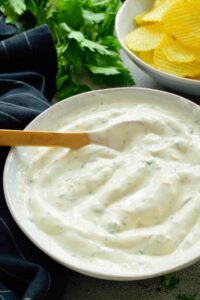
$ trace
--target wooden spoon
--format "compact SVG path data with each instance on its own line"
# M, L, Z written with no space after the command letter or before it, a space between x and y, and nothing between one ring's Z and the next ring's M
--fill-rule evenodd
M90 143L89 135L85 132L72 132L64 133L56 132L34 131L12 130L0 130L0 146L31 146L54 147L67 147L73 149L80 148Z
M126 119L111 123L107 126L100 129L88 132L60 132L38 131L7 130L0 130L0 146L30 146L53 147L65 147L73 149L77 149L92 143L108 146L116 150L119 150L123 148L123 137L125 131L129 136L133 132L137 132L139 127L139 131L144 131L144 126L141 122L134 120L130 120L126 118Z

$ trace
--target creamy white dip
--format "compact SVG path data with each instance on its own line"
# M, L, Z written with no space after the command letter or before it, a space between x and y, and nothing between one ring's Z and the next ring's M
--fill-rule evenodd
M86 131L105 130L101 137L106 145L94 143L78 150L43 148L31 148L26 151L21 162L20 169L17 175L21 208L32 223L45 237L47 241L55 243L56 247L60 247L67 257L73 261L98 270L112 270L119 273L142 273L154 269L158 270L170 262L176 261L184 252L189 250L200 242L200 140L199 119L195 119L190 112L178 110L172 105L151 101L135 102L124 99L120 102L108 101L88 105L75 109L63 119L54 121L50 130L69 131Z

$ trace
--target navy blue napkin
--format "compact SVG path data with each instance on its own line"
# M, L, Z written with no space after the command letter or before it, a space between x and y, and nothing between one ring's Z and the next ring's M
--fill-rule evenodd
M15 35L16 31L16 27L5 24L3 16L0 14L0 119L0 128L15 129L22 129L33 119L43 111L49 107L49 103L55 91L55 81L57 70L57 58L53 40L47 25ZM26 300L59 299L66 284L66 269L49 258L30 242L16 225L11 216L6 205L3 192L2 177L3 169L6 157L9 149L1 147L0 150L0 254L0 300Z

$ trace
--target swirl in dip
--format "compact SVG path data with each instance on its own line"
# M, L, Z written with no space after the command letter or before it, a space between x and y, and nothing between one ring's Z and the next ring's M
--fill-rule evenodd
M106 144L92 144L77 150L46 148L30 148L24 151L17 177L19 188L19 195L22 209L33 225L48 243L59 249L77 266L79 265L90 270L96 270L103 273L107 270L117 274L144 274L153 271L158 272L167 266L172 264L182 256L189 255L193 247L198 245L200 240L199 232L200 224L200 140L199 119L189 111L187 105L181 109L172 103L155 100L141 101L126 99L108 101L102 97L101 101L94 101L72 109L66 116L53 122L49 130L68 131L91 131L104 129Z

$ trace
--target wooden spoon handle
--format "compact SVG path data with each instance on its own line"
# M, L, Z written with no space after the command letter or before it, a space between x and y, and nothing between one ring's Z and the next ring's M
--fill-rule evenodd
M90 143L90 140L88 134L84 132L76 132L64 133L56 132L34 131L11 130L0 130L0 146L31 146L54 147L66 147L74 149L80 148Z

